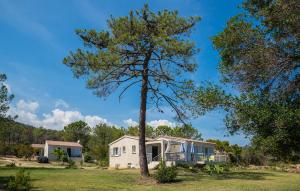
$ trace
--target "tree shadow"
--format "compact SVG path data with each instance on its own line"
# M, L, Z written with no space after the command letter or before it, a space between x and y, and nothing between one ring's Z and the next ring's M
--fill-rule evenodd
M250 180L265 180L266 178L266 176L275 176L275 174L274 173L264 172L252 172L247 171L243 172L227 172L223 174L211 176L214 178L220 180L233 179Z
M178 176L177 182L190 181L198 181L203 178L202 174L200 173L185 172L183 173L179 173Z
M268 177L273 176L277 176L273 173L269 172L253 172L249 171L237 172L232 171L228 172L224 172L223 174L219 174L209 175L202 172L196 173L179 173L178 176L178 182L185 181L198 181L201 179L206 179L225 180L233 179L248 180L252 180L254 181L265 180L267 176Z
M3 190L7 187L7 185L11 178L11 176L0 176L0 190L4 189Z
M7 189L7 186L9 182L13 177L14 176L0 176L0 190L4 190ZM43 190L37 187L32 187L32 191L41 191ZM37 180L39 179L31 179L32 182Z

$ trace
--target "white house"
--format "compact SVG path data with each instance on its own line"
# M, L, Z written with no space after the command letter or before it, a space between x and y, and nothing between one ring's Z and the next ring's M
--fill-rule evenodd
M226 161L226 156L215 156L215 143L208 142L183 138L166 136L161 136L155 139L146 139L146 149L148 165L149 168L153 168L158 164L161 159L166 161L167 165L179 163L179 162L186 163L200 163L204 164L205 162L210 160L215 161ZM139 168L139 152L138 137L126 135L122 137L109 144L110 157L109 158L109 166L113 168Z
M81 144L77 142L73 142L59 141L46 140L45 144L32 144L31 146L34 148L40 149L40 151L39 155L48 157L49 160L55 160L56 158L56 157L53 153L54 150L56 149L60 149L64 150L68 157L74 159L83 157L82 156L82 146Z

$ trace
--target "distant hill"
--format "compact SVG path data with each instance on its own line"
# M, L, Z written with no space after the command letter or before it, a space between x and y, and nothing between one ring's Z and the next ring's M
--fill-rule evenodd
M63 138L62 131L47 129L41 127L37 128L30 125L25 124L12 120L5 118L0 118L0 143L1 145L22 144L43 143L48 139L53 140L63 140Z

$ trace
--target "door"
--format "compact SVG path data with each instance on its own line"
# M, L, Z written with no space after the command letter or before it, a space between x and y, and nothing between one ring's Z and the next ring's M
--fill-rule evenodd
M67 148L67 153L70 158L71 156L71 148Z
M152 146L152 160L154 161L158 161L158 156L157 158L158 154L158 146Z

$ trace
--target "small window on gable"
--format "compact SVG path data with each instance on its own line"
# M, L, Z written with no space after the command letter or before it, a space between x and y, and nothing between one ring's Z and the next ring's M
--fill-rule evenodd
M132 147L132 154L136 154L136 146L134 144Z
M124 145L122 149L124 154L125 152L126 154L126 147Z

